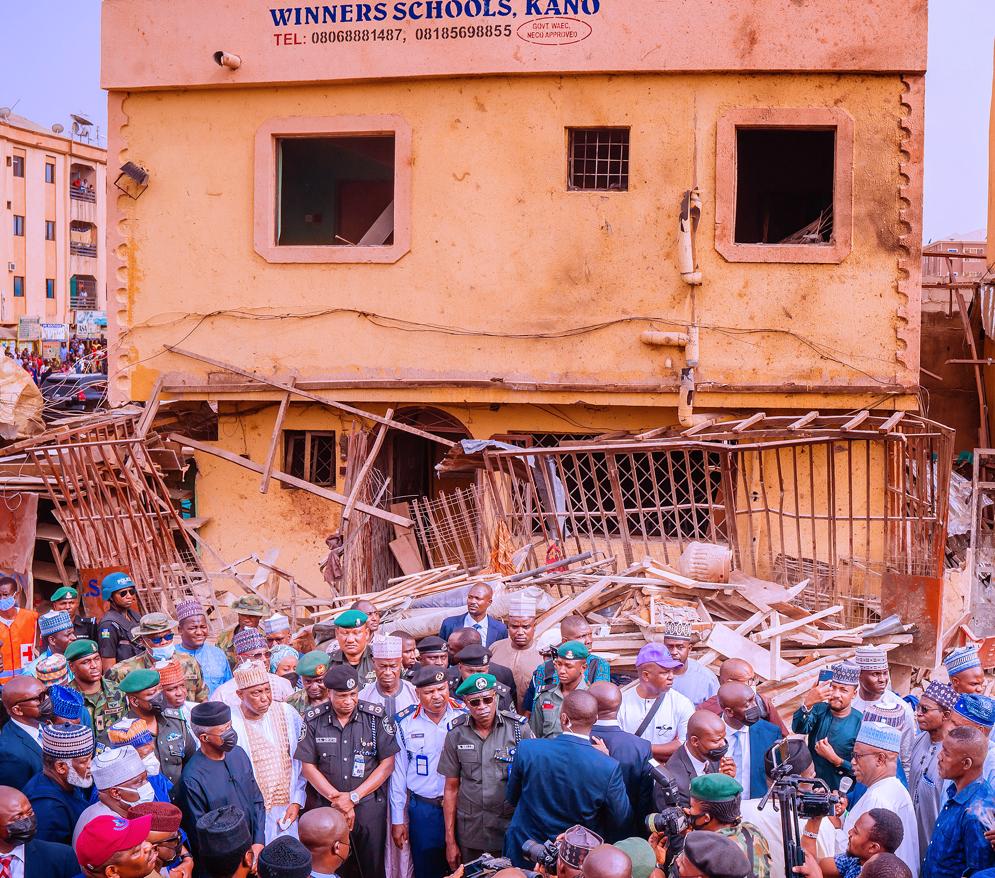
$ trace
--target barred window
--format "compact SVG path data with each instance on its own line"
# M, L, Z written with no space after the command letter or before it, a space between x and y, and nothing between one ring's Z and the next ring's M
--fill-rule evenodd
M629 144L630 132L628 128L601 128L589 129L577 128L569 130L569 159L568 188L572 190L593 191L628 191L629 165Z
M285 430L284 435L284 471L291 475L319 486L334 486L336 480L337 454L334 431L311 431Z

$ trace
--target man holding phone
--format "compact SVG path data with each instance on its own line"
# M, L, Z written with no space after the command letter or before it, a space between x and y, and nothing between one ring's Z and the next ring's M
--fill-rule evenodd
M845 661L832 667L832 679L819 682L805 696L802 704L792 717L792 732L807 735L817 776L826 782L831 789L836 790L843 776L854 777L851 761L854 744L862 719L862 714L851 706L857 691L860 669L854 662Z

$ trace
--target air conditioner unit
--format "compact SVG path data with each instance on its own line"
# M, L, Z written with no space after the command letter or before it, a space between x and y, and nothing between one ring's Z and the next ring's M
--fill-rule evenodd
M8 272L12 272L16 270L16 263L12 262L8 262Z

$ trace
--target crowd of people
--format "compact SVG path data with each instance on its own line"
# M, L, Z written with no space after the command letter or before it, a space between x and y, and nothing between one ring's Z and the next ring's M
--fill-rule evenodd
M36 384L41 385L50 374L67 373L94 374L107 371L106 340L72 338L68 341L61 342L58 357L45 358L28 347L22 347L19 351L9 346L5 351L7 357L20 364L32 377Z
M820 675L788 722L756 688L755 670L744 659L727 659L715 675L691 654L695 638L688 623L667 622L662 642L647 643L637 655L635 681L613 677L608 661L594 653L591 627L581 615L564 617L547 642L537 637L535 600L525 592L509 594L505 619L491 615L492 590L479 582L467 592L467 611L445 619L438 634L418 639L382 620L375 605L362 599L329 622L293 630L290 619L251 594L232 603L238 622L211 641L207 610L193 599L176 604L173 615L137 612L136 584L124 573L112 573L101 582L107 609L99 618L84 615L76 589L58 588L44 614L20 606L17 580L0 577L0 649L4 669L0 739L0 878L423 878L543 875L573 878L785 878L788 872L808 878L995 878L995 709L975 646L956 648L945 660L948 682L931 681L918 699L891 691L886 653L870 645ZM765 797L794 783L822 803L800 809L796 860L786 865L782 816Z

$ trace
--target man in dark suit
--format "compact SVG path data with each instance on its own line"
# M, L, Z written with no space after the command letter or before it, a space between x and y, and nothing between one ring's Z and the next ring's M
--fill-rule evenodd
M726 725L726 736L729 743L729 755L736 764L736 778L744 788L747 798L761 798L767 789L764 765L764 756L774 743L783 737L779 728L771 722L761 719L754 692L750 687L740 683L729 682L720 686L718 697L722 712L722 718Z
M665 764L666 773L673 779L678 790L680 806L689 807L691 782L696 776L720 772L736 777L736 764L727 753L728 749L725 723L720 716L703 709L697 709L688 721L686 741L674 752ZM654 809L659 811L664 805L659 788L654 788Z
M631 811L620 764L597 750L590 740L591 731L597 719L597 700L586 690L573 690L564 699L560 716L562 734L550 739L520 741L507 784L507 799L516 808L506 835L504 854L518 867L527 866L528 862L522 852L522 843L529 839L540 841L552 840L573 825L581 825L603 837L619 838L631 819Z
M598 717L591 734L596 746L599 741L603 742L610 756L620 763L632 813L628 826L621 832L620 837L639 836L645 834L644 817L652 811L652 778L649 771L649 762L652 757L652 749L649 741L621 729L616 717L621 703L621 690L612 682L600 681L591 685L589 692L596 699L598 706ZM615 838L605 840L615 842Z
M440 636L443 640L448 640L450 634L460 628L471 628L480 634L483 645L488 647L495 642L508 637L507 629L504 623L492 616L486 614L493 600L493 592L490 586L485 583L477 583L469 591L467 597L467 614L448 617L441 623Z
M23 878L72 878L80 873L80 867L72 849L67 845L50 842L34 838L36 820L28 798L17 790L8 786L0 786L0 863L7 860L7 874L13 874L13 860L20 861Z
M13 678L4 685L2 695L3 704L9 716L9 720L0 731L0 784L21 789L36 774L43 770L42 755L39 726L42 721L49 722L52 718L52 706L44 685L32 676L22 675Z

